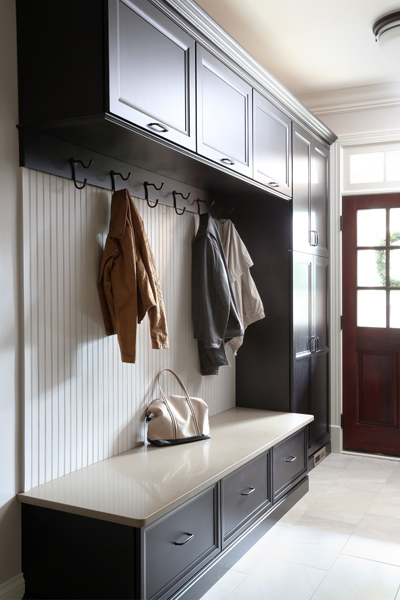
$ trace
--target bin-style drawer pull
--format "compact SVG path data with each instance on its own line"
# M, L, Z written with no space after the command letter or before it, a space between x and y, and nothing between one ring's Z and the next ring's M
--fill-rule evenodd
M148 124L148 127L154 130L159 133L165 133L169 131L168 128L161 124L156 122L153 122Z
M194 538L194 534L190 533L186 533L186 534L188 537L182 542L173 542L175 545L182 546L189 542L190 541Z
M219 159L225 164L231 165L235 165L235 162L228 158L223 158Z
M272 181L267 184L272 187L278 188L279 187L279 183Z
M250 486L249 487L245 489L249 491L245 491L241 492L241 495L248 496L254 492L255 490L255 488Z
M293 462L295 461L297 457L292 455L291 457L286 459L286 462Z

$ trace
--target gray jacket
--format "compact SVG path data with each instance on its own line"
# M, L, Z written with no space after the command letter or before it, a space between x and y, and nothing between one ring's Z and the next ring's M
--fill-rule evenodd
M209 214L205 213L200 216L200 225L192 246L192 311L194 326L194 338L198 340L201 375L208 375L218 374L219 366L229 364L225 352L224 344L233 338L243 335L243 328L232 289L227 266L218 229Z

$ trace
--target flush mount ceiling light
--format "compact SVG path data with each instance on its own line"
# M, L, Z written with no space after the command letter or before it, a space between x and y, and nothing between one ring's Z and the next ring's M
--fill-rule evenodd
M390 52L397 53L400 59L400 11L398 11L387 15L376 22L373 27L373 32L376 41L378 41L381 48Z

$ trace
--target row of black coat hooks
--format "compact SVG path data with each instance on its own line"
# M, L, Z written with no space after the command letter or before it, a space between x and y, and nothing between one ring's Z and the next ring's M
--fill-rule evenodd
M89 164L85 165L83 161L71 157L70 162L72 170L72 177L76 188L80 190L84 189L87 184L87 178L85 178L82 185L78 185L76 178L76 167L78 163L85 169L90 168L93 163L93 159L90 159ZM157 199L151 203L149 199L149 187L153 187L158 191L162 189L164 184L163 182L158 188L154 183L144 181L145 199L150 208L154 208L159 204L159 199ZM186 196L175 190L172 192L174 209L177 215L182 215L186 212L186 207L178 208L176 197L181 196L184 200L188 200L190 196L190 191ZM120 173L113 170L110 173L112 185L112 192L116 191L115 182L117 175L124 181L130 180L131 172L129 172L125 177ZM200 203L204 203L207 207L211 207L214 203L214 201L210 202L198 198L189 204L193 205L197 201L198 213L200 216Z

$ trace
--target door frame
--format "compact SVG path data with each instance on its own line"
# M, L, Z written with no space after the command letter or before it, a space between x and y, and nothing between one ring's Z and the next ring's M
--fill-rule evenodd
M373 190L352 192L343 192L342 184L343 162L343 148L349 146L361 146L367 144L378 144L388 142L400 142L400 129L386 132L366 133L340 136L331 147L330 158L331 163L330 194L330 241L331 249L330 256L331 260L330 283L330 321L331 327L330 344L330 371L331 375L330 386L331 410L331 447L333 452L339 453L343 451L343 441L341 425L341 415L343 411L343 360L342 337L340 318L342 314L342 237L340 229L340 217L342 213L342 196L393 193L399 193L400 189L384 190L377 188Z

